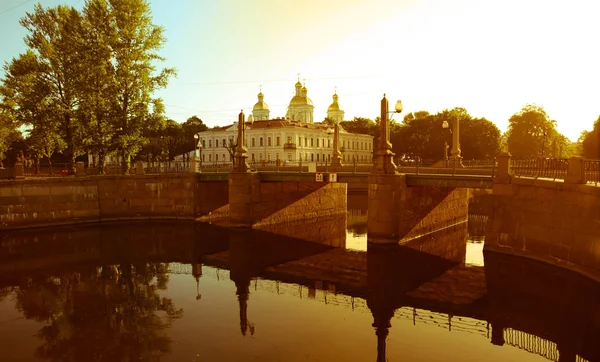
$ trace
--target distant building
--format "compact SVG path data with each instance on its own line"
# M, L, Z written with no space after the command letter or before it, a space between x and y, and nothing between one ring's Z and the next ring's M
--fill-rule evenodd
M249 161L253 162L282 160L287 161L296 161L319 162L330 161L333 148L333 139L334 127L326 123L314 123L314 106L307 94L307 88L298 81L295 85L296 92L289 104L285 118L270 118L270 110L265 102L262 90L258 95L258 102L254 105L253 110L246 123L246 139ZM232 147L237 143L237 123L228 126L216 128L199 133L199 141L202 146L202 163L228 163L232 161ZM373 151L373 137L365 134L356 134L348 132L340 126L340 145L343 162L371 163ZM333 94L333 102L328 108L327 117L335 122L343 122L344 114L338 103L338 94Z

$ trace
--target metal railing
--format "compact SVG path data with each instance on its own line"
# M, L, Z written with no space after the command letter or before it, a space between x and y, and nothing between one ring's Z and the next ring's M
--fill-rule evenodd
M513 157L511 160L511 172L514 177L523 177L557 179L565 179L567 175L568 165L568 159L556 158L526 157Z
M463 160L462 163L465 168L495 168L497 163L495 159L487 159L485 160Z
M559 361L559 352L556 343L547 340L538 336L510 328L504 329L504 339L507 344L524 350L530 353L539 355L553 361Z
M0 180L5 179L15 179L14 168L10 167L8 168L0 168Z
M600 160L584 160L582 170L582 179L583 183L592 183L596 185L600 184Z
M61 177L73 175L74 166L70 163L55 163L51 164L42 164L38 166L31 164L25 165L23 166L24 176L29 177Z

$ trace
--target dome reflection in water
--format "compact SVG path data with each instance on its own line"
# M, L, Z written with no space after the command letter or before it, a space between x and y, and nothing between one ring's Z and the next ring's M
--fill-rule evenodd
M500 254L468 255L481 252L481 240L486 220L471 214L469 226L462 224L394 246L366 248L365 211L355 207L347 219L322 221L320 225L296 225L311 241L254 231L235 231L204 224L164 222L125 223L39 229L3 233L0 254L0 353L3 361L404 361L408 360L437 361L594 361L600 358L597 341L599 334L598 283L574 273L536 261ZM334 237L323 237L329 229ZM345 238L338 234L347 227Z

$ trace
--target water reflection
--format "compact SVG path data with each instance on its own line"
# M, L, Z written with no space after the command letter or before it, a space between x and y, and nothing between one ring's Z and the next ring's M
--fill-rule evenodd
M167 289L168 277L166 264L156 263L127 263L116 265L92 266L81 267L76 271L64 272L47 277L35 277L23 279L15 291L16 308L28 319L34 320L43 324L36 336L42 341L42 345L36 348L35 355L45 360L54 361L98 361L133 360L150 360L170 351L172 340L166 336L165 329L170 327L172 320L182 317L183 311L175 307L171 299L160 295L159 291Z
M470 222L406 241L403 245L370 247L368 252L349 250L349 242L308 242L258 231L242 232L193 223L142 223L60 228L4 233L0 249L0 338L0 351L20 350L10 343L23 344L22 350L36 351L30 357L8 354L8 359L63 361L198 360L223 361L258 360L264 361L401 360L475 361L526 360L594 361L599 359L600 295L597 283L558 268L520 258L490 253L485 254L485 265L470 262L466 240L478 229ZM32 341L17 332L31 322L37 339ZM349 228L359 225L362 212L357 212L346 221ZM3 320L16 310L24 319Z

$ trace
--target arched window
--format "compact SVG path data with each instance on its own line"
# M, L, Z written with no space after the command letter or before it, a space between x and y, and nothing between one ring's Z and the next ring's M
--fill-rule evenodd
M215 148L218 148L219 146L219 141L217 138L215 141Z
M212 148L212 140L209 140L209 148Z

